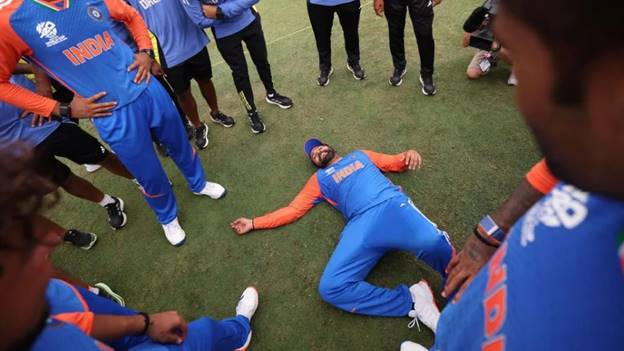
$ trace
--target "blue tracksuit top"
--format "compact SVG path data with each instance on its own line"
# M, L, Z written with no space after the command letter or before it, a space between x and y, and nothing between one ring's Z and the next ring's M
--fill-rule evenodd
M179 0L183 4L186 11L193 23L202 28L213 27L217 40L239 32L255 20L255 16L251 10L252 6L256 4L259 0ZM220 20L209 19L205 17L201 8L202 4L219 6L224 18Z

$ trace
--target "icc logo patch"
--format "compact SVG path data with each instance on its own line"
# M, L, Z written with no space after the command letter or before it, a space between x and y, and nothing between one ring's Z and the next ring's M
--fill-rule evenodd
M97 7L91 6L87 9L88 16L94 20L99 22L103 20L103 13Z
M36 25L36 30L39 35L41 39L47 39L46 46L48 48L58 44L68 39L65 35L59 35L56 25L50 21L44 21L46 22L41 22Z

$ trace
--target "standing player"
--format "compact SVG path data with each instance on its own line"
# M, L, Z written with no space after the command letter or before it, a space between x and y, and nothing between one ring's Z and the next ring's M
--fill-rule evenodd
M184 7L192 21L201 28L212 26L213 31L219 51L231 69L235 86L247 112L252 132L256 134L264 132L266 128L256 108L246 60L242 45L244 41L264 86L266 90L265 100L284 109L292 108L293 104L291 99L278 93L274 87L268 57L268 53L259 15L252 7L259 0L216 0L208 1L209 5L201 5L200 0L183 0Z
M367 151L355 151L341 157L329 146L316 139L310 139L305 144L305 152L318 169L295 198L288 206L263 216L252 219L239 218L230 225L237 234L245 234L252 230L273 228L295 222L320 201L326 201L342 213L347 223L340 236L340 240L320 280L319 291L323 300L345 311L374 316L403 316L418 317L426 323L434 318L431 314L440 314L437 310L414 310L415 303L431 295L430 288L424 280L409 287L402 284L393 289L378 287L364 281L377 262L389 251L400 250L409 251L444 276L444 271L454 252L446 234L420 212L406 195L381 172L402 172L419 168L421 164L421 156L411 149L396 155L388 155Z
M347 55L347 68L352 74L354 78L359 81L366 77L365 71L360 67L360 58L359 35L358 31L360 16L360 0L307 0L307 8L310 21L314 34L319 57L319 64L320 74L317 80L319 86L325 86L329 84L333 69L331 59L331 33L334 20L334 14L337 14L344 33L344 42Z
M433 7L439 4L443 0L374 0L374 11L379 17L385 14L388 24L390 49L394 68L393 73L389 80L389 84L393 86L397 86L401 85L407 70L407 64L405 56L404 34L406 15L408 10L415 34L419 52L421 65L420 76L420 80L422 87L422 94L430 96L436 94L436 87L433 80L435 45L433 35L433 20L434 16Z
M186 236L177 219L177 206L171 187L151 144L152 131L166 146L172 158L185 177L192 192L217 199L225 195L225 189L219 184L207 182L198 156L186 139L184 128L170 98L158 83L149 80L153 54L147 29L137 12L120 0L99 0L61 3L41 0L14 0L4 3L0 11L0 77L0 100L37 114L81 118L95 117L94 124L102 139L107 142L140 184L146 200L155 213L164 230L166 237L172 245L182 245ZM77 93L70 105L43 97L10 83L9 78L21 56L25 56L52 76ZM111 19L126 23L141 51L135 54L111 31Z
M195 128L195 145L202 150L208 146L208 126L200 120L197 104L191 90L191 80L195 79L200 89L201 93L211 110L210 115L211 120L228 128L232 127L235 122L233 118L226 115L219 110L216 92L212 79L212 69L209 55L206 46L210 41L205 33L191 22L186 15L181 4L177 0L163 1L149 1L127 0L141 15L159 43L159 55L162 67L173 89L182 108Z
M550 169L561 181L552 191L529 210L513 227L510 234L465 290L458 302L447 305L439 320L434 350L623 350L622 327L624 323L624 185L624 164L621 157L624 153L623 93L624 89L624 21L624 3L619 0L606 0L593 3L590 12L583 0L501 0L495 26L495 35L513 54L515 72L520 82L516 91L519 108L547 161ZM426 350L413 344L413 350Z

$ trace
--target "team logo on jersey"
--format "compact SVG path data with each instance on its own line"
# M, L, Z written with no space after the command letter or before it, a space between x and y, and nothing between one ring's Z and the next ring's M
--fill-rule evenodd
M103 14L98 8L93 6L89 6L87 10L87 13L89 17L96 21L101 22L103 19Z
M0 9L1 9L11 4L13 0L0 0Z
M65 35L58 35L58 31L55 24L49 21L44 21L46 22L41 22L36 26L36 30L42 39L47 39L46 46L48 48L58 44L68 39Z
M562 227L568 230L575 228L585 220L588 214L588 210L586 204L589 199L589 194L570 185L565 185L552 191L550 197L540 204L534 207L527 213L525 221L522 226L521 245L525 247L535 240L535 229L538 225L542 225L552 228L558 228Z

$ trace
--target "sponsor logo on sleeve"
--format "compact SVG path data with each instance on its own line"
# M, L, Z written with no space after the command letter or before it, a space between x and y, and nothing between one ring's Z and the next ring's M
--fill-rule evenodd
M58 44L68 39L65 35L58 35L58 31L56 26L53 22L49 21L45 21L37 24L36 26L36 30L39 35L41 39L47 39L46 46L48 48Z

